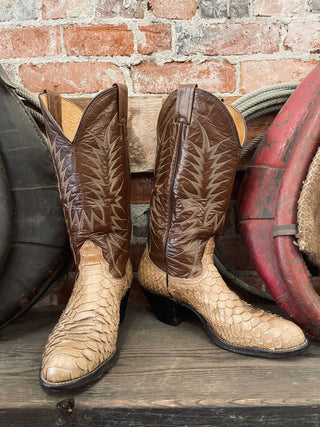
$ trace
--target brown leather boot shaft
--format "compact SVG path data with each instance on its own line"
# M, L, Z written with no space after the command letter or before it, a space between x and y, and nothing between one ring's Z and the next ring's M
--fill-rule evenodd
M240 148L237 131L233 119L224 104L213 95L194 86L182 86L168 97L161 110L158 121L158 141L155 171L155 183L151 200L151 205L148 246L151 260L161 269L172 276L183 278L194 277L200 274L202 270L201 262L206 244L211 237L216 237L222 227L230 198L239 158Z
M129 167L127 151L127 136L126 132L127 112L127 89L125 85L114 85L113 87L102 92L94 98L84 111L73 139L70 140L57 122L63 120L59 105L59 97L47 94L47 107L41 95L40 99L48 136L51 143L51 149L59 183L60 195L63 206L71 244L76 264L79 265L79 250L85 241L89 240L102 248L103 256L109 264L111 273L115 277L120 277L124 275L127 262L131 229L129 197ZM67 117L66 121L72 123L72 117Z

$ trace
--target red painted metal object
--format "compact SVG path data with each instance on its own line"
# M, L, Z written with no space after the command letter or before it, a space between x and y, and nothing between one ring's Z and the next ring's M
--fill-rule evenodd
M320 143L320 65L318 65L304 80L294 92L273 121L264 138L259 145L245 176L239 195L239 227L256 268L275 300L284 312L316 339L320 340L320 299L311 284L303 258L295 243L296 208L303 181L313 157Z

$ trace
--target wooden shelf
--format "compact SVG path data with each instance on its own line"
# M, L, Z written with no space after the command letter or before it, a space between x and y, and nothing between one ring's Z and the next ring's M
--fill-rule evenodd
M43 348L49 333L59 317L61 306L37 306L0 333L0 425L9 427L22 426L146 426L291 426L315 426L320 424L320 345L314 342L303 355L284 360L272 360L238 355L221 349L212 344L196 319L190 319L175 328L161 323L149 311L148 306L141 304L130 304L120 331L120 357L116 365L101 380L85 390L77 393L57 393L48 394L41 389L38 380L38 374Z

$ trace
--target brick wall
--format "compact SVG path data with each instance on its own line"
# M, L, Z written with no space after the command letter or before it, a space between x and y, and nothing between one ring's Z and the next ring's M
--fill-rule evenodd
M168 93L180 83L197 82L203 88L220 95L239 95L269 84L288 81L300 81L320 60L320 0L58 0L3 0L0 4L0 60L12 78L34 92L40 92L45 88L71 94L93 93L107 87L115 81L126 81L131 95L150 93Z

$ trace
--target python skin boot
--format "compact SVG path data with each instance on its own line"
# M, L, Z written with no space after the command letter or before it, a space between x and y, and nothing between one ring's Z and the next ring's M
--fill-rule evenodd
M211 94L194 86L182 86L168 97L161 110L158 121L158 142L154 186L151 203L148 243L139 267L139 281L157 317L168 324L177 325L182 321L190 310L198 316L212 341L220 347L238 353L266 357L278 357L296 354L304 350L308 343L301 329L293 323L275 315L254 308L242 300L228 288L213 263L215 240L223 224L230 197L239 158L240 145L234 121L223 103Z
M124 312L128 293L132 278L132 269L128 255L131 229L129 197L129 168L126 131L127 115L127 87L119 84L98 94L83 111L74 104L55 93L43 93L40 97L47 132L51 145L52 155L58 178L60 194L77 271L77 276L73 291L66 307L45 346L40 374L41 385L46 389L65 389L69 390L87 385L100 377L115 363L117 356L117 338L120 319Z

